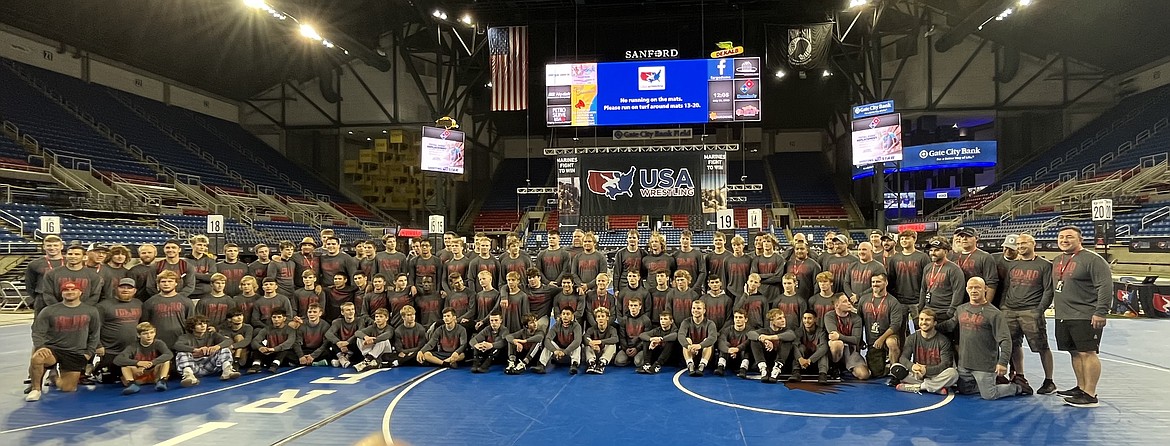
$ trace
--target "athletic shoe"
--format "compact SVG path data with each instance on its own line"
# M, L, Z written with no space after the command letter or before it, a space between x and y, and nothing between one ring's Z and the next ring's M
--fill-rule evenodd
M702 377L704 376L704 372L702 368L698 368L690 375L693 377Z
M122 394L125 395L131 395L140 392L140 386L135 383L130 383L127 387L123 389Z
M367 361L363 361L356 363L353 367L359 374L367 369L369 365Z
M642 374L647 374L651 373L652 367L650 364L644 364L641 368L637 369L637 373Z
M1014 383L1018 388L1017 395L1026 396L1033 395L1034 391L1024 380L1024 383Z
M794 366L794 369L791 375L788 380L790 382L799 382L803 380L800 370Z
M32 385L29 383L23 391L24 394L29 394L33 389Z
M1064 403L1071 406L1083 408L1087 408L1098 407L1099 403L1098 398L1082 392L1080 395L1064 399Z
M747 379L748 377L747 369L746 367L742 367L737 371L736 376L742 379Z
M688 375L691 377L700 377L704 374L695 367L691 367L689 370Z
M517 364L513 372L513 374L518 375L523 374L527 368L527 366L523 363L517 363Z
M827 384L828 382L828 378L826 374L827 373L820 373L818 374L818 378L817 380L818 384Z
M311 366L318 367L324 367L330 365L329 361L324 360L320 360L311 363Z
M225 364L223 370L221 374L221 380L230 380L235 379L240 377L240 373L235 369L233 365L229 363L230 364Z
M945 387L941 388L937 391L933 393L935 393L939 395L944 395L944 396L949 394L949 389Z
M777 380L777 379L769 375L761 375L760 382L770 384L779 382Z
M781 373L781 370L783 366L783 364L778 362L773 368L771 374L771 376L773 380L777 380Z
M574 362L575 363L571 363L569 371L570 376L571 375L575 375L578 373L580 365L579 364Z
M1025 376L1022 374L1017 374L1012 377L1011 382L1020 385L1028 385L1030 384L1027 380Z
M477 365L473 365L470 370L471 370L471 372L476 374L483 373L485 372Z
M539 365L531 368L532 371L537 374L545 374L546 370L545 366L541 365Z
M901 380L898 379L894 377L891 377L886 383L886 385L891 387L895 387L901 384Z
M586 374L599 374L598 367L595 365L588 365L585 371Z
M1042 395L1047 395L1056 392L1056 386L1052 380L1046 379L1043 383L1041 387L1037 389L1036 393Z
M898 391L912 393L921 393L921 386L916 384L897 384L894 388Z
M165 380L161 380L156 383L155 387L154 387L157 392L162 392L167 390L168 386Z
M598 365L595 370L596 374L604 374L605 369L605 365Z
M652 372L653 374L657 374L660 373L662 366L659 364L655 364L653 367Z
M1084 394L1083 390L1078 386L1073 388L1056 392L1056 395L1065 398L1075 397Z
M714 370L714 375L719 376L724 376L725 372L725 367L723 366L717 366Z
M199 384L199 379L195 375L193 371L189 366L182 371L182 379L180 383L182 387L191 387Z
M510 357L507 362L505 369L505 373L508 374L512 374L512 369L514 369L516 365L516 362L514 357Z
M340 361L336 359L332 359L334 360L330 360L329 364L333 367L338 368L338 367L342 367Z
M255 362L251 365L251 367L246 371L250 374L255 374L260 372L262 368L262 366L259 361Z
M267 370L268 372L273 374L277 373L277 372L279 368L279 363L277 362L273 362Z
M40 401L42 395L42 391L38 390L32 390L25 396L25 401L30 402Z

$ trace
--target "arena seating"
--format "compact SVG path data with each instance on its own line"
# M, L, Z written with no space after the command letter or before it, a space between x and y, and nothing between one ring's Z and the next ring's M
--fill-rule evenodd
M471 226L477 231L507 231L514 230L523 211L537 206L542 195L516 193L516 188L529 186L525 179L531 179L533 187L542 186L548 183L549 175L553 161L543 157L527 158L512 158L501 161L492 180L490 189ZM531 175L527 174L531 167Z
M607 217L610 230L622 230L637 229L639 223L643 222L643 216L639 215L611 215Z
M1013 184L1022 189L1028 184L1035 185L1060 179L1062 173L1070 171L1082 172L1089 167L1095 176L1111 171L1133 167L1142 152L1133 150L1134 141L1146 142L1158 125L1158 130L1164 130L1166 117L1170 114L1170 86L1165 86L1123 99L1120 103L1062 141L1006 175L988 188L994 190L1000 190L1002 185ZM1147 144L1137 144L1144 147L1156 147L1155 140ZM1163 145L1161 150L1151 149L1149 153L1166 152ZM1124 147L1125 156L1116 155Z
M832 231L840 233L841 229L836 227L822 226L804 226L792 229L793 234L799 233L806 234L809 242L815 246L822 246L827 232Z
M763 190L757 191L729 191L727 206L733 208L761 208L773 205L773 199L767 175L767 170L764 164L754 160L745 162L728 159L728 184L763 184ZM739 181L743 175L747 177L746 181ZM746 216L744 222L746 226Z
M88 84L74 77L22 64L16 64L17 69L33 79L35 85L43 85L47 92L85 115L93 116L98 125L105 126L125 139L127 146L137 146L144 158L156 160L162 166L178 173L199 177L204 184L220 187L225 190L243 192L243 184L230 176L225 166L221 168L192 151L171 136L135 114L103 91L104 87Z
M0 58L0 85L4 86L0 91L0 118L18 126L22 136L30 136L38 141L41 148L52 151L57 157L58 161L66 167L82 169L92 168L102 172L114 172L125 178L148 182L157 182L157 173L151 167L137 160L132 159L129 153L116 145L97 131L33 88L13 71L13 62Z
M0 207L0 211L19 219L26 234L33 234L39 227L39 217L45 215L54 215L61 216L61 237L68 242L76 241L83 243L99 242L104 243L138 244L145 243L161 243L173 235L159 229L143 226L134 222L118 220L86 220L62 215L54 212L47 206L36 204L2 203Z
M768 160L778 188L779 201L793 204L799 218L805 220L847 220L849 217L837 192L830 175L826 175L830 170L824 155L818 152L789 152L769 156Z
M241 246L245 251L257 243L272 241L234 219L224 219L224 238ZM186 236L206 233L207 225L207 217L198 215L167 215L160 216L160 220L171 224L182 231L180 236Z
M21 146L4 134L0 134L0 167L9 166L17 167L18 166L29 166L28 159L30 154Z

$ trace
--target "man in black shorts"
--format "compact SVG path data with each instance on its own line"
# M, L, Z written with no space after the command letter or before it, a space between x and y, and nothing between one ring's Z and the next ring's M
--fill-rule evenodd
M1082 249L1082 232L1075 226L1063 226L1058 233L1058 245L1063 252L1053 260L1052 273L1056 327L1055 336L1059 350L1069 352L1072 358L1072 365L1077 381L1077 387L1056 393L1065 398L1065 403L1077 407L1096 407L1098 403L1096 387L1101 374L1101 364L1098 356L1100 342L1112 293L1110 266L1098 253Z
M82 289L72 282L65 282L60 287L61 302L46 307L37 314L32 327L32 338L34 349L29 365L30 386L26 391L26 401L37 401L41 398L43 381L46 369L55 365L59 367L60 375L55 384L62 392L71 392L76 390L82 372L93 357L99 346L101 319L95 307L81 303Z

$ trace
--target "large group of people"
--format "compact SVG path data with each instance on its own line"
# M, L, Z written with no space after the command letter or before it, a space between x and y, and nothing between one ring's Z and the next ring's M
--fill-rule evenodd
M604 374L608 367L629 367L643 375L678 365L691 377L732 374L773 384L782 380L883 379L902 392L977 394L987 400L1034 393L1024 373L1023 343L1040 356L1045 380L1035 393L1060 395L1072 406L1095 407L1100 365L1097 354L1109 301L1110 268L1098 254L1082 248L1080 230L1071 226L1059 230L1060 253L1053 263L1037 255L1031 234L1012 235L1004 242L1004 253L993 255L976 248L977 233L969 228L957 228L952 239L932 237L919 252L916 232L872 233L851 252L847 235L827 233L822 247L815 247L799 233L785 250L771 233L756 233L750 250L743 237L715 233L710 251L695 248L691 232L682 231L679 246L671 252L664 237L655 231L643 248L638 230L627 233L627 246L615 252L612 268L592 232L573 231L571 246L562 247L557 231L548 233L548 246L534 256L521 250L521 241L511 235L496 257L490 239L479 233L468 244L455 233L443 234L443 248L435 253L429 239L399 240L394 236L353 242L354 256L342 251L342 241L327 231L320 238L251 247L258 260L244 264L237 244L224 244L222 261L210 252L207 236L192 236L188 255L179 239L164 242L160 259L154 245L138 245L136 258L125 246L69 245L54 235L43 238L43 253L28 266L26 285L36 310L26 401L41 399L45 380L62 391L74 391L83 382L120 383L127 396L147 385L164 392L173 378L186 388L217 374L221 380L293 366L345 367L359 371L402 366L469 367L472 373L485 373L500 365L504 374L547 373L551 367L565 367L568 373ZM1057 393L1044 313L1054 303L1057 347L1071 353L1077 386Z

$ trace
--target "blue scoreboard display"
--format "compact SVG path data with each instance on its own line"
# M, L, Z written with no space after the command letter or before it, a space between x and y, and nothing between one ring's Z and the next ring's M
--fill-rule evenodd
M761 120L760 57L678 60L653 60L632 62L556 64L546 66L546 122L550 127L569 126L596 126L684 124L720 122L757 121Z

